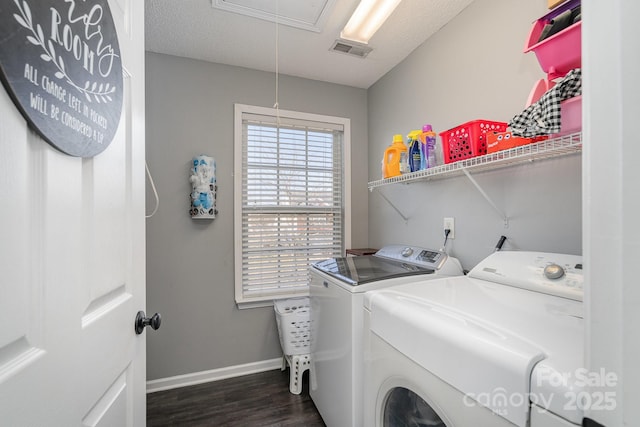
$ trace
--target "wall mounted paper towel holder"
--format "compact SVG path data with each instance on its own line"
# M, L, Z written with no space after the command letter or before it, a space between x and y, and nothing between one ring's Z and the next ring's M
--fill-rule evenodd
M215 175L215 160L211 157L205 155L201 155L193 158L190 179L191 186L190 201L191 205L190 212L192 219L214 219L218 212L216 206L216 197L217 187Z

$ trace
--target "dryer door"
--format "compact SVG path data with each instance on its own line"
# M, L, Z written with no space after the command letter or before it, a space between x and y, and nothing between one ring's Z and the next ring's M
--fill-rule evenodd
M398 387L390 391L385 402L383 412L383 427L403 427L407 426L418 427L447 427L435 410L416 393L406 388Z

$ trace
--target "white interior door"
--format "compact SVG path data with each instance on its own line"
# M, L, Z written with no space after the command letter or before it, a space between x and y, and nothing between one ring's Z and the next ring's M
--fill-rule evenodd
M137 0L111 0L109 4L117 28L124 72L124 98L121 118L115 139L107 149L96 157L84 159L61 154L30 129L5 90L0 86L0 284L0 425L8 426L145 426L145 334L135 335L133 321L138 310L144 310L145 298L144 193L144 2Z

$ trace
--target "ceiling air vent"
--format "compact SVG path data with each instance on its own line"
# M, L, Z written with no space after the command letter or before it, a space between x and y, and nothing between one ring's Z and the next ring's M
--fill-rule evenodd
M373 50L369 46L354 43L343 40L336 40L336 41L330 50L336 52L358 57L360 58L364 58Z

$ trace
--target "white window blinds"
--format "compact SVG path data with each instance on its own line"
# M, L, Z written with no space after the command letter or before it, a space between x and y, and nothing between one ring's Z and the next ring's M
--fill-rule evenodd
M318 260L341 256L345 249L344 168L343 147L344 125L280 115L278 124L275 116L243 112L241 122L241 135L241 158L241 181L235 197L240 197L240 213L236 212L236 241L236 245L241 245L241 251L236 250L236 299L238 303L270 300L308 293L308 269L310 264Z

